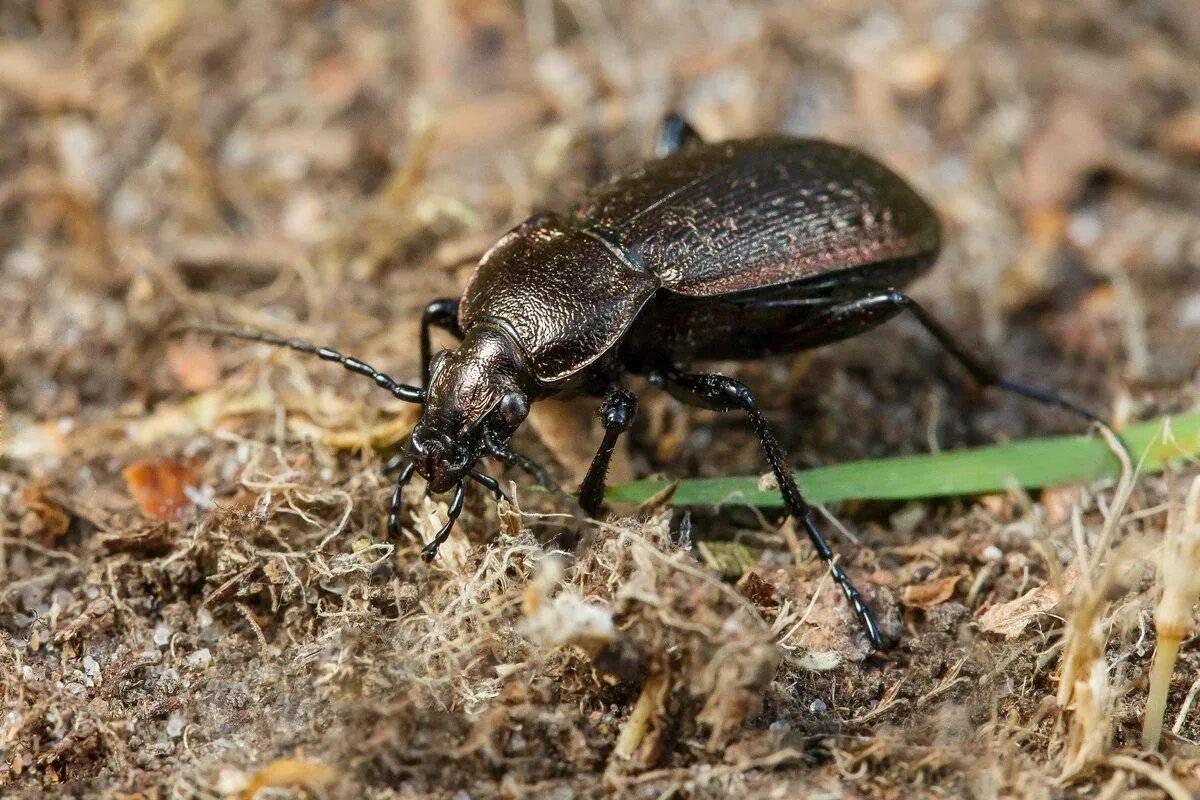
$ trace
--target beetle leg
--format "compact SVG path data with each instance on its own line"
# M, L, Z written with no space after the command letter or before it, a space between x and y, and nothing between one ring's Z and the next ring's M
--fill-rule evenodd
M461 482L456 485L448 510L447 520L433 540L426 544L421 553L421 558L427 562L432 561L436 556L439 548L448 538L453 527L462 511L465 493L463 483Z
M520 469L533 477L538 483L551 492L557 492L561 489L550 476L546 469L529 457L511 450L505 445L488 439L484 445L486 453L507 465Z
M402 493L404 488L410 480L415 470L415 462L408 462L403 468L396 481L390 501L387 527L390 535L394 538L398 536L402 527L401 516ZM392 461L387 463L390 467Z
M175 331L193 331L221 337L226 337L264 343L270 345L294 350L316 356L323 360L333 362L354 373L370 378L379 386L388 391L400 400L420 404L425 402L425 393L423 389L400 383L390 376L355 358L346 356L330 348L318 346L305 340L284 338L270 333L258 331L247 331L220 326L197 324L179 326Z
M719 411L744 410L748 416L767 460L776 478L787 511L804 529L818 555L827 566L833 579L837 583L856 614L873 646L880 648L885 644L873 615L857 589L834 559L834 554L814 522L812 509L801 494L788 464L783 450L768 427L765 419L758 409L751 391L740 381L718 374L686 374L682 375L668 375L660 379L671 394L683 402Z
M506 493L502 490L498 481L494 478L478 471L473 471L469 473L469 477L491 492L498 503L502 499L509 499Z
M422 386L427 388L429 381L429 369L432 356L430 328L437 327L447 331L460 340L464 335L458 323L459 300L452 297L432 300L423 310L420 331L420 351L422 375Z
M992 387L1071 412L1093 423L1108 429L1107 423L1096 414L1060 396L1052 391L1042 389L1004 378L992 367L986 364L965 349L946 328L942 325L919 304L904 293L893 290L877 296L860 300L856 305L873 303L893 306L908 310L934 339L983 387Z
M803 331L830 332L825 338L844 338L870 328L903 311L908 310L932 337L967 371L976 383L985 388L995 388L1047 405L1063 409L1111 432L1109 425L1096 414L1050 391L1005 378L962 346L951 333L917 302L902 292L895 290L888 290L826 308L816 313L806 310L807 317L803 326ZM778 307L790 301L767 301L764 305ZM1114 434L1123 447L1128 451L1123 441Z
M702 138L683 116L676 113L670 113L664 119L660 127L655 149L656 156L660 158L670 155L690 144L698 144L703 142Z
M637 400L634 394L622 386L614 385L608 392L599 412L605 429L601 444L580 487L579 494L579 504L590 517L598 517L603 501L605 479L618 438L631 426L636 412Z

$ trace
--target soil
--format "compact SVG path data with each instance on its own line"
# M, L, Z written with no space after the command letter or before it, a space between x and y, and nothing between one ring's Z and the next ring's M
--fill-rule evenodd
M1116 482L902 504L851 502L829 509L858 541L833 533L842 563L901 644L873 653L821 565L785 522L749 509L613 508L607 520L587 521L568 497L536 491L525 475L492 466L516 499L502 504L472 489L456 533L429 566L417 554L445 516L445 501L415 480L403 497L410 528L397 540L385 528L391 484L379 469L416 420L414 409L317 360L260 345L171 333L176 325L214 321L327 343L411 382L419 378L417 327L425 302L460 292L476 258L504 231L537 209L564 207L587 186L647 156L664 113L679 109L710 140L779 131L846 142L880 157L931 199L946 224L943 256L911 293L1002 372L1073 397L1115 425L1196 408L1200 343L1200 12L1192 0L929 2L543 0L422 2L18 0L0 6L0 795L17 798L406 797L1200 797L1200 650L1186 638L1172 685L1160 753L1143 754L1140 739L1161 583L1155 568L1165 532L1189 532L1183 501L1197 468L1137 479L1123 502ZM911 319L792 360L715 365L751 384L796 465L818 465L1083 430L1073 416L975 386ZM635 380L643 405L616 477L757 474L764 465L742 418L686 409ZM572 487L599 437L593 399L543 408L513 442ZM726 574L697 544L745 543L753 564Z

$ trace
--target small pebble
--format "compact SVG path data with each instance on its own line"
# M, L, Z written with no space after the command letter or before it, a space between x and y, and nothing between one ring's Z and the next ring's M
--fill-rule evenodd
M159 647L164 647L169 643L172 631L167 625L160 623L155 628L153 634L153 640L155 645Z
M182 717L178 712L174 712L169 716L166 727L166 732L169 737L174 738L178 738L181 734L184 727L184 723Z
M100 671L100 665L92 656L88 655L83 658L82 661L83 668L86 674L92 677L99 675Z
M1003 558L1003 551L995 545L989 545L983 551L982 556L986 561L997 562Z
M818 698L811 702L809 708L810 712L815 714L824 713L828 709L827 705L823 700Z

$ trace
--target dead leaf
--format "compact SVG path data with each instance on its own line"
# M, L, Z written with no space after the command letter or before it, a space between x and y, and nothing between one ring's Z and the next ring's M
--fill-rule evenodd
M175 519L192 504L186 493L186 488L199 486L198 477L190 466L179 462L165 459L156 461L137 462L127 467L121 472L131 495L137 502L143 514L152 518L166 521Z
M1105 163L1108 157L1109 147L1100 104L1072 94L1058 97L1044 117L1045 122L1031 139L1023 157L1023 187L1022 206L1028 212L1046 209L1064 209L1073 202L1089 173Z
M942 52L928 47L923 47L899 53L893 60L887 77L893 86L905 95L916 96L926 94L942 82L947 70L947 58Z
M714 540L697 542L700 554L707 566L717 572L723 577L730 579L737 579L756 565L761 554L761 548L753 548L740 542Z
M902 590L901 603L906 606L924 609L929 609L946 601L952 597L956 586L961 576L950 576L918 584L906 586Z
M0 47L0 88L42 111L87 110L93 105L93 91L81 67L75 60L54 54L47 48L28 43L10 43Z
M283 789L304 787L311 788L320 787L333 781L335 774L329 767L318 762L299 759L278 759L268 764L251 778L240 793L240 797L249 800L254 797L263 789Z
M1064 593L1069 594L1080 574L1078 565L1073 564L1063 572L1061 590L1052 586L1040 586L1030 590L1019 598L987 608L976 620L981 631L1001 635L1008 639L1013 639L1020 635L1035 618L1050 611L1059 605Z
M1041 493L1040 501L1046 516L1046 524L1053 527L1069 521L1074 508L1082 502L1084 489L1077 485L1069 485L1065 486L1044 488Z
M757 606L764 607L777 606L779 602L775 588L769 581L763 578L755 568L743 574L736 585L739 592Z
M1174 155L1186 157L1200 157L1200 109L1192 109L1180 113L1166 120L1158 129L1156 138L1160 147Z
M193 343L178 342L170 345L166 352L167 363L172 373L184 388L190 391L199 392L212 388L218 383L220 376L220 367L218 359L213 348Z

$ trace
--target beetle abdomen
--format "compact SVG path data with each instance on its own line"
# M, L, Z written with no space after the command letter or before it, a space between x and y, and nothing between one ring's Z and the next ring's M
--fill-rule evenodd
M827 142L786 137L765 137L685 148L666 158L650 162L595 189L571 215L571 225L597 232L626 252L634 263L659 277L664 288L686 295L703 296L748 292L882 262L917 259L926 267L936 257L941 237L935 212L902 179L879 162L855 150Z

